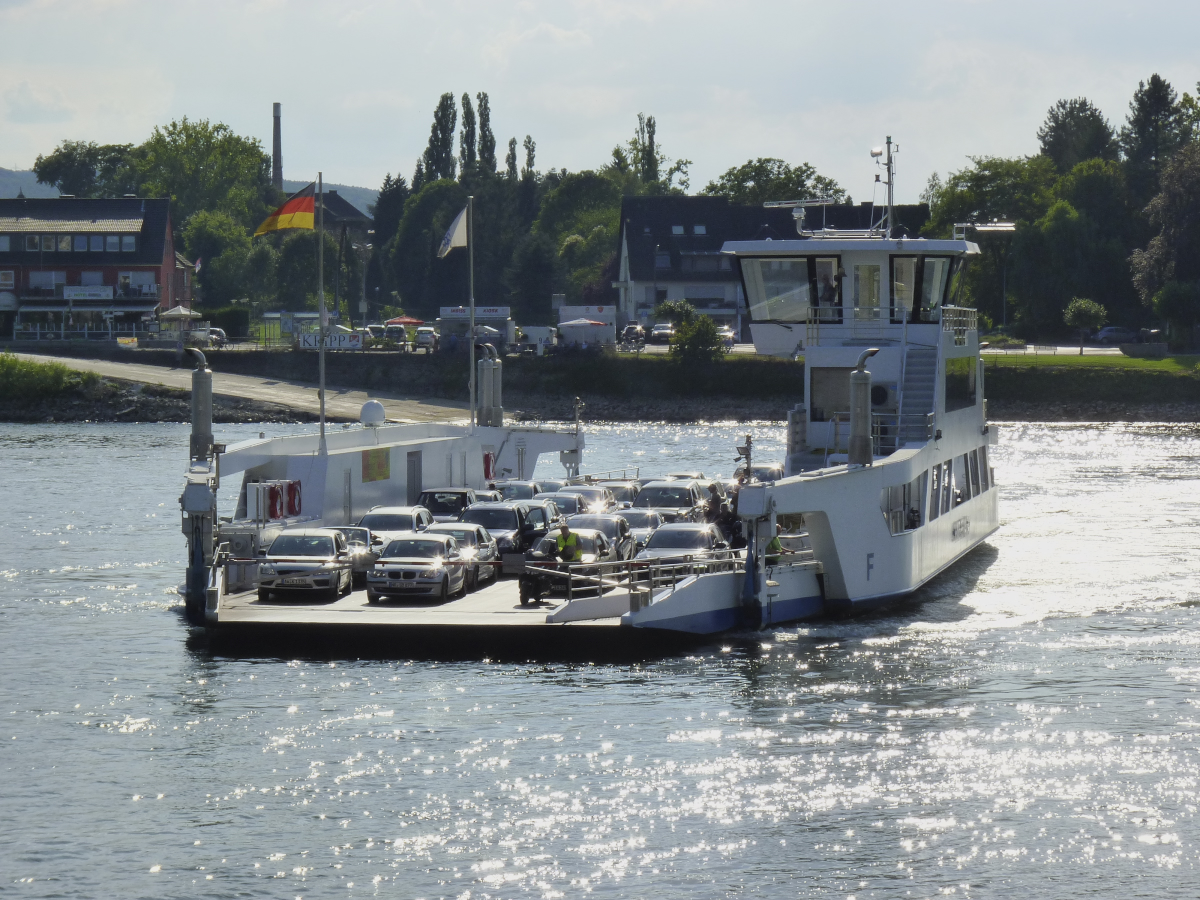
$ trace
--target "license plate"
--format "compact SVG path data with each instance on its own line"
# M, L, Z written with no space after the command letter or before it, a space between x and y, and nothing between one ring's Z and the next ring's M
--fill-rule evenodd
M286 578L281 580L281 583L286 586L305 586L309 583L306 579L300 578Z

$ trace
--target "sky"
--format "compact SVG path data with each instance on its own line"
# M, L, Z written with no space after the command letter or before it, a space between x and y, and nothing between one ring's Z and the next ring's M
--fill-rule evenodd
M0 167L25 169L64 139L140 144L156 126L183 116L219 121L270 148L272 102L282 102L284 175L377 188L388 172L409 176L428 139L433 110L441 93L488 92L500 157L509 137L534 136L538 168L597 168L632 134L639 111L656 117L659 145L670 158L689 158L693 193L731 167L760 156L809 163L861 200L871 200L877 168L869 153L890 134L898 144L896 202L915 202L932 174L959 170L977 155L1018 156L1037 152L1036 131L1057 99L1086 96L1119 128L1138 83L1157 71L1180 91L1196 92L1200 59L1193 46L1200 23L1200 2L966 0L718 3L705 0L520 0L516 2L321 0L0 0Z

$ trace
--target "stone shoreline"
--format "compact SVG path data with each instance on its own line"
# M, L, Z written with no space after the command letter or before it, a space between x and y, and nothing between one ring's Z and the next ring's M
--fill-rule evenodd
M190 394L184 390L107 378L48 401L25 402L19 398L0 398L0 421L15 423L75 422L190 422ZM788 406L777 398L750 400L722 397L701 400L692 398L665 399L661 398L617 399L584 395L583 422L658 422L681 424L708 422L785 422ZM1044 402L989 401L989 416L993 421L1073 422L1200 422L1200 402L1139 404L1101 401L1079 402L1048 401ZM316 421L316 415L283 405L219 396L214 398L214 421L218 423L304 423ZM570 422L574 416L574 398L510 393L505 399L510 422ZM328 421L344 421L331 415Z

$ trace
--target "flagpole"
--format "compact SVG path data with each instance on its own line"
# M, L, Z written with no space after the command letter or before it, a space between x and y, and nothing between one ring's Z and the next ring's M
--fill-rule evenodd
M326 433L325 386L325 370L326 312L323 277L323 173L319 172L318 177L318 226L317 230L318 250L319 308L319 410L320 432L318 452L322 455L327 454Z
M469 360L470 372L469 376L471 415L470 421L473 431L477 421L475 343L475 309L473 255L473 196L468 196L467 243L469 258Z

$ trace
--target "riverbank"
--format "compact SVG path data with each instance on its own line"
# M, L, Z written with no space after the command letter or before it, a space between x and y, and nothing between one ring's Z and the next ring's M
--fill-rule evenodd
M784 360L749 357L728 359L717 365L688 370L665 358L599 355L505 360L503 401L511 421L571 421L576 396L584 402L584 422L780 422L803 396L804 365ZM985 357L985 386L991 420L1061 422L1200 421L1200 360L1193 356L1144 361L1119 357L990 357ZM63 357L62 371L49 380L71 384L64 394L33 391L0 381L0 419L8 421L187 421L190 415L186 385L191 376L171 351L134 351L107 358L104 378L66 368L96 364ZM466 360L449 355L329 354L330 421L353 421L363 398L403 395L395 416L400 422L465 417L465 409L438 409L435 404L466 393ZM216 352L209 354L210 365L219 377L257 376L258 384L235 388L215 401L215 417L222 422L314 422L312 396L303 402L293 395L301 384L315 397L316 359L314 353ZM160 373L172 386L144 383ZM111 375L131 372L129 382Z

